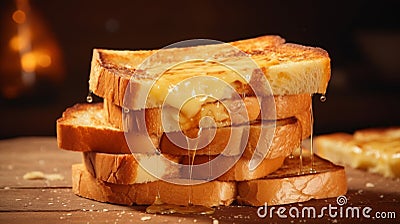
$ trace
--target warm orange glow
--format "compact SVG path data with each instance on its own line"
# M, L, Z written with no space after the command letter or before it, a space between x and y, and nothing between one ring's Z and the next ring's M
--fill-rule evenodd
M12 50L19 51L25 47L26 47L26 39L24 38L19 37L21 36L15 36L11 38L9 42L9 45Z
M15 22L19 24L21 24L25 22L26 20L26 15L24 11L20 10L17 10L13 13L12 18L14 21Z
M23 71L28 72L33 72L35 70L36 64L36 58L34 54L35 53L30 52L22 55L21 60L21 64Z
M49 67L51 64L52 63L51 58L48 54L40 52L30 52L23 54L21 58L21 66L24 72L34 72L37 66L40 66L44 68L47 67Z
M57 41L41 15L34 10L31 9L29 0L14 0L16 8L5 11L6 18L0 21L0 33L4 33L4 49L0 48L0 98L13 99L32 93L38 88L37 83L42 81L57 84L64 80L65 74L62 53Z
M51 65L51 57L48 55L44 53L40 53L42 54L37 54L37 64L41 66L42 67L47 67Z

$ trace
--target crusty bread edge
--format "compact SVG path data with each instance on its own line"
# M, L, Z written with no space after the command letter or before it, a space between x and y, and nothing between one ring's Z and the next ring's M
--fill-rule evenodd
M148 205L153 203L158 193L161 199L164 203L180 205L187 205L189 201L189 193L191 196L191 200L193 204L211 207L222 205L228 206L233 202L237 194L236 183L232 182L213 181L191 186L185 186L173 184L162 181L151 182L144 184L121 185L104 182L96 179L85 169L83 164L74 164L72 167L72 190L76 195L98 201L126 205L138 204L139 205Z
M266 203L269 205L274 205L287 204L307 201L313 199L317 199L335 197L346 194L347 190L347 181L345 171L343 167L334 170L320 173L285 178L271 179L262 179L238 183L238 196L237 201L241 204L256 206L262 206Z

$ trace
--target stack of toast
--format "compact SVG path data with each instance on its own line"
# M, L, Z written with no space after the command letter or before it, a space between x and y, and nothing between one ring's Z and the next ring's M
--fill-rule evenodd
M329 197L334 197L347 193L345 169L300 148L302 140L312 136L312 93L324 94L330 78L330 60L328 54L322 49L286 43L280 36L263 36L229 43L230 48L224 48L225 44L218 44L145 51L130 51L94 49L89 84L90 91L105 100L101 103L77 104L67 109L57 121L57 140L60 148L83 153L83 163L72 165L73 192L77 195L99 201L128 205L150 205L156 202L181 206L198 205L210 207L223 205L228 206L234 202L252 206L284 204ZM203 146L199 145L184 147L169 137L182 132L186 138L195 139L208 131L213 134ZM210 79L205 83L197 83L189 78L205 76L222 80L233 89L237 97ZM220 66L221 61L229 64L235 62L240 71L245 72L247 76L238 77L229 66ZM193 55L200 58L204 56L218 60L219 64L201 60L185 60ZM240 61L241 56L253 60L256 68ZM255 85L267 85L269 90L265 92L254 90ZM206 117L213 119L213 126L202 125L201 121ZM234 107L247 111L245 116L239 116ZM213 96L199 99L195 94ZM180 83L184 83L185 88L176 88ZM168 94L172 94L172 98L166 100ZM159 66L168 68L165 72ZM175 89L182 91L174 94ZM181 100L184 95L187 99Z

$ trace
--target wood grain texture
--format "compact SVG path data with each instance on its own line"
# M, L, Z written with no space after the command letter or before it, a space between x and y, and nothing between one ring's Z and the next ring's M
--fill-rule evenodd
M346 167L349 189L346 195L348 202L345 206L368 206L372 208L372 213L378 211L396 211L396 219L387 220L367 219L350 219L330 218L326 211L324 217L319 219L280 219L275 213L272 219L268 217L262 219L257 216L257 207L241 206L218 207L213 215L209 216L193 215L152 215L144 213L146 206L122 206L98 202L82 198L73 194L71 188L71 164L81 162L81 153L58 150L55 138L51 137L30 137L5 140L0 141L0 223L118 223L211 223L215 218L221 223L279 223L283 222L290 223L355 223L362 223L379 222L395 223L400 221L400 179L388 179L376 174L371 174L364 171ZM58 173L64 175L65 179L61 181L26 180L22 178L25 173L33 170L37 170L47 173ZM314 200L302 203L296 203L284 206L288 210L292 207L300 208L307 206L313 206L317 209L330 205L337 206L335 197L330 199Z

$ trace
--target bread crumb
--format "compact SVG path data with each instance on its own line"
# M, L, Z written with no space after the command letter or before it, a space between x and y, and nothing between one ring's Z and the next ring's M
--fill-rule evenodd
M62 175L58 174L44 174L43 172L39 171L32 171L24 174L23 179L26 180L48 180L52 181L55 180L64 180L64 178Z
M44 179L45 179L44 177L44 173L39 171L34 171L26 173L23 177L23 179L28 180Z
M368 188L370 188L374 187L376 186L372 183L369 182L364 185Z
M219 220L217 219L213 219L213 224L219 224Z
M337 223L338 222L337 219L333 219L332 222L333 223Z
M16 198L18 199L14 199L17 201L21 201L23 199Z
M197 221L197 219L194 219L193 222L196 223Z
M380 195L380 198L384 198L384 195Z
M3 188L6 190L9 190L11 188L7 186Z
M151 217L149 216L143 216L145 217L141 217L141 221L147 221L151 219Z
M110 210L106 209L103 209L103 212L108 212Z

